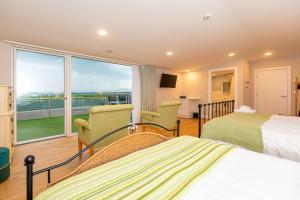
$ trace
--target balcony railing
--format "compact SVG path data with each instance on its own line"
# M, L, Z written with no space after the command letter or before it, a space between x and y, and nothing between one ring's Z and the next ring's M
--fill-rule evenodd
M65 98L61 95L53 95L28 96L17 99L17 119L20 120L34 119L64 116ZM72 110L73 114L87 114L90 107L98 105L107 105L126 104L131 103L131 92L110 92L106 93L96 94L76 93L72 94Z

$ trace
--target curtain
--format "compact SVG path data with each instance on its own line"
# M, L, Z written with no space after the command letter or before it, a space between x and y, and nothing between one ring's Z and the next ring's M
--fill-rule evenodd
M156 68L152 66L142 66L140 67L141 87L141 106L142 110L149 111L156 111L156 87L157 83L156 78Z
M134 106L133 112L132 113L132 117L133 123L137 123L141 122L141 113L140 115L141 109L141 84L140 71L140 67L138 66L132 66L132 87L132 103Z

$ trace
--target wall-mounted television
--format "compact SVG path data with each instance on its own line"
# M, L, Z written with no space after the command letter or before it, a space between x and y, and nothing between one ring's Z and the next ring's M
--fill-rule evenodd
M177 75L168 74L164 74L164 72L161 77L160 86L162 88L175 88L176 86L177 79Z

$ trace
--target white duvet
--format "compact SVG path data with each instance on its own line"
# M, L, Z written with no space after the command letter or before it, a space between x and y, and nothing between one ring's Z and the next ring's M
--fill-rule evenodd
M296 161L300 162L300 117L285 116L279 115L272 115L270 119L263 124L261 128L262 130L262 135L264 147L264 153L267 154ZM299 198L300 200L300 195Z
M300 200L300 163L253 152L239 148L228 154L208 171L207 173L196 179L189 189L183 193L183 199L222 200Z

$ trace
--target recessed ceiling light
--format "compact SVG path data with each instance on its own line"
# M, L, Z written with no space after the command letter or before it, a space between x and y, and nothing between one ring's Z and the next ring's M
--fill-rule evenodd
M212 75L213 77L217 75L215 74L214 72Z
M231 57L235 56L235 53L229 53L228 56Z
M166 53L167 56L172 56L173 54L173 52L171 51L169 51L167 52Z
M267 52L263 55L268 56L269 56L273 54L272 52Z
M190 72L190 69L186 69L185 72Z
M209 20L212 15L210 14L212 13L208 13L206 14L205 14L203 18L205 22L206 21Z
M100 30L99 29L98 34L102 36L105 36L109 33L105 30Z

